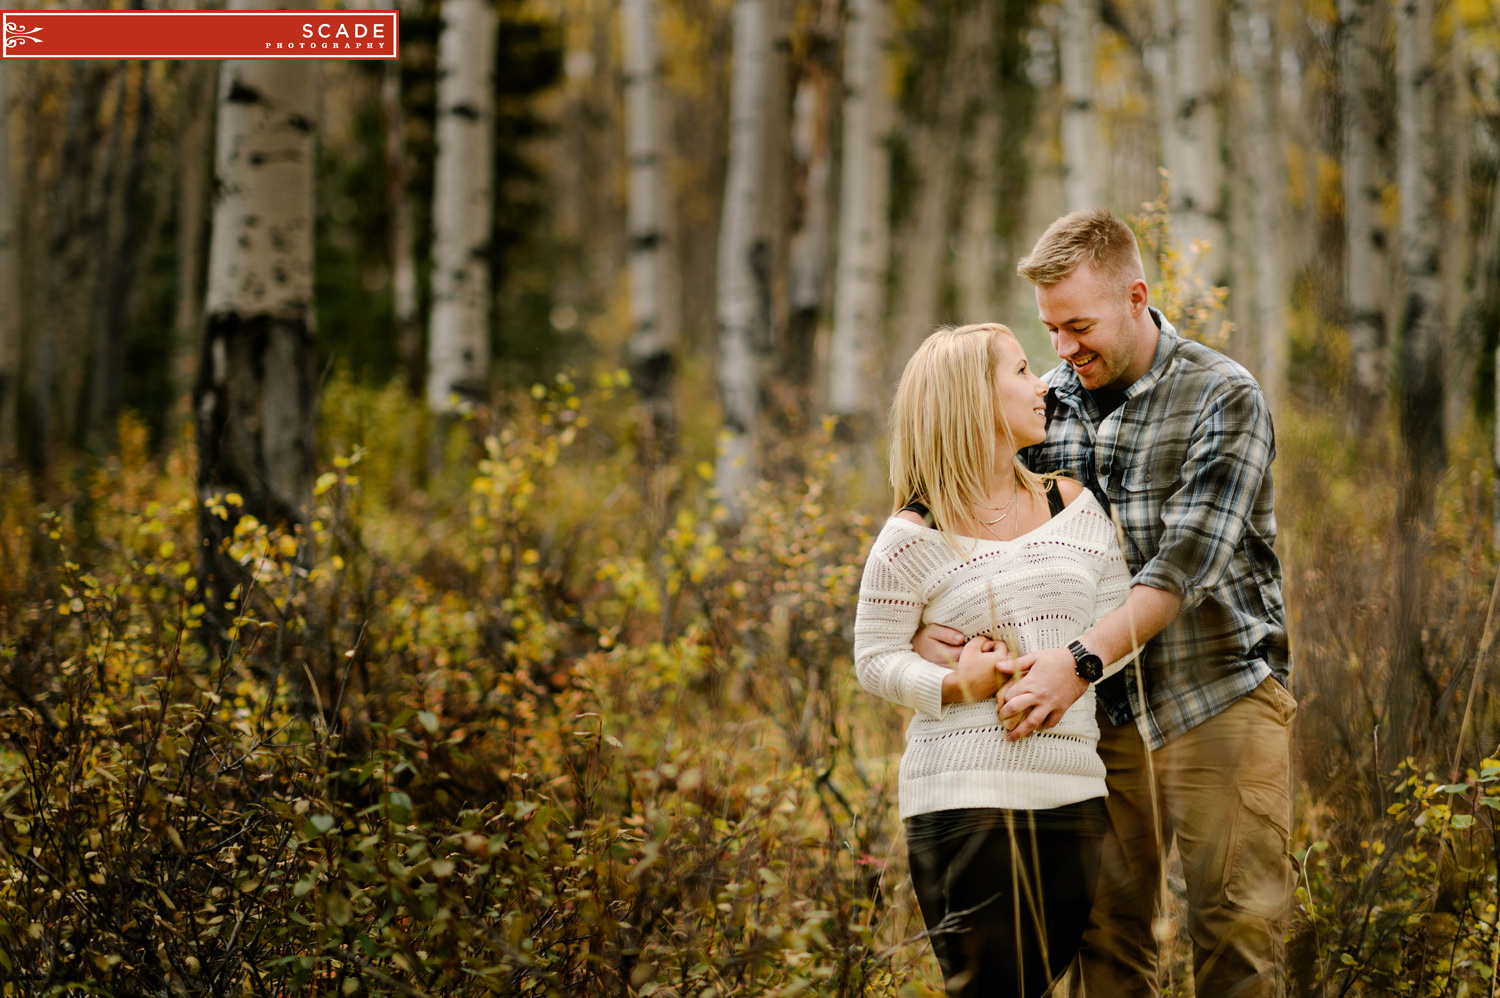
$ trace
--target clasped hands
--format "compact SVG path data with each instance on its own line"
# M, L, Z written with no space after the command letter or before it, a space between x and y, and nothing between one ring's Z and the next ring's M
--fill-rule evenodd
M953 671L943 679L943 703L974 702L995 696L1000 723L1007 729L1007 740L1016 741L1040 729L1055 727L1069 707L1087 690L1088 684L1078 676L1072 654L1065 648L1054 648L1013 658L1005 644L982 635L965 642L962 632L940 625L927 625L913 637L913 649L926 660L947 666Z

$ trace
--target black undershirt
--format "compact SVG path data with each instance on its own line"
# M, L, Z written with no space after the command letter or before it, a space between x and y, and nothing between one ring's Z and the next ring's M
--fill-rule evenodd
M1101 388L1096 390L1089 390L1089 394L1098 408L1101 421L1126 402L1126 392L1122 389Z

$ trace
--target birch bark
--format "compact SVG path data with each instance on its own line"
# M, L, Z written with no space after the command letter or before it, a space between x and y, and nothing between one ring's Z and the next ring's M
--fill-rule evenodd
M1405 460L1398 504L1397 526L1400 543L1394 673L1398 678L1391 691L1391 716L1396 749L1402 756L1419 735L1423 696L1434 682L1422 641L1428 550L1435 480L1446 464L1443 374L1441 248L1444 230L1440 214L1438 176L1441 152L1435 140L1434 0L1402 0L1397 10L1398 152L1399 213L1404 290L1398 420Z
M311 497L317 388L313 304L313 191L317 71L315 62L244 60L221 64L215 163L216 181L201 358L194 400L199 454L200 525L205 558L200 568L212 616L229 597L234 586L244 580L244 570L220 551L241 511L232 509L228 520L214 513L211 505L233 492L243 497L243 510L269 523L302 523Z
M444 0L439 48L435 175L433 199L432 299L428 351L427 400L433 412L451 413L462 403L479 401L487 394L490 366L491 264L490 255L493 229L494 121L493 117L496 38L496 17L493 5L483 0Z
M1226 258L1221 191L1223 180L1218 113L1215 100L1214 68L1221 55L1213 0L1176 0L1171 50L1173 139L1167 146L1177 157L1166 162L1172 176L1174 227L1182 249L1188 249L1196 239L1206 246L1198 261L1199 273L1208 281L1219 283Z
M1375 54L1379 28L1379 5L1373 0L1339 0L1342 90L1344 95L1342 180L1346 233L1345 313L1351 353L1345 417L1351 435L1361 439L1368 433L1386 400L1386 286L1385 232L1382 225L1380 207L1381 188L1376 132L1375 103L1379 98L1379 80Z
M746 493L758 477L754 437L768 336L768 275L763 260L766 250L758 230L761 203L770 18L767 0L736 0L734 10L729 149L717 264L717 308L719 332L718 376L723 419L714 478L722 501L736 523L744 519Z
M830 341L828 407L833 414L845 418L858 433L876 406L875 347L881 340L890 239L888 219L889 167L885 144L891 116L890 99L885 86L888 10L884 0L851 0L845 39L843 131L837 261L834 298L834 330Z
M1063 103L1062 136L1065 170L1066 209L1070 212L1100 206L1103 202L1103 156L1094 101L1094 31L1097 0L1063 0L1059 25L1059 50Z
M652 0L621 0L621 18L625 100L624 117L628 176L627 191L628 263L632 333L626 346L631 372L645 409L645 438L643 454L652 463L672 451L675 428L672 385L676 361L676 330L663 320L661 270L667 259L661 224L662 187L657 112L660 67L657 52L656 8Z
M1273 23L1274 8L1269 0L1244 0L1232 8L1231 17L1237 60L1250 84L1245 106L1241 153L1247 168L1252 205L1248 219L1254 282L1249 311L1258 343L1258 372L1260 382L1273 411L1279 409L1286 391L1288 354L1286 322L1287 290L1280 243L1280 229L1284 215L1283 191L1286 166L1275 110L1279 99L1278 59Z

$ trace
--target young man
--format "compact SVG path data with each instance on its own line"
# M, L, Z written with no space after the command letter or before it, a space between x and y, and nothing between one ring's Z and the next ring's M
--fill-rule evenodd
M1095 209L1066 215L1051 225L1017 270L1035 285L1040 314L1062 363L1048 374L1050 420L1045 441L1023 453L1033 471L1062 471L1088 486L1119 524L1132 581L1127 626L1095 626L1068 647L1032 653L1012 663L1024 676L1008 689L1000 714L1023 716L1010 738L1052 726L1107 665L1145 644L1141 659L1097 687L1102 756L1107 768L1109 826L1099 888L1078 964L1086 994L1094 998L1158 994L1160 951L1152 926L1161 906L1162 865L1175 839L1183 862L1197 994L1269 997L1283 993L1283 924L1294 884L1290 848L1290 727L1297 705L1286 689L1290 664L1275 538L1271 465L1275 450L1270 416L1260 387L1241 365L1178 334L1149 300L1134 234L1107 210ZM957 661L956 630L932 626L918 633L914 648L932 661Z

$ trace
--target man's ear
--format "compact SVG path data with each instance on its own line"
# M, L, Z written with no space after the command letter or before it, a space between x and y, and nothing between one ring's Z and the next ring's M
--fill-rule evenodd
M1130 309L1132 316L1138 316L1146 309L1149 299L1149 291L1148 286L1142 277L1138 277L1132 281L1128 290Z

